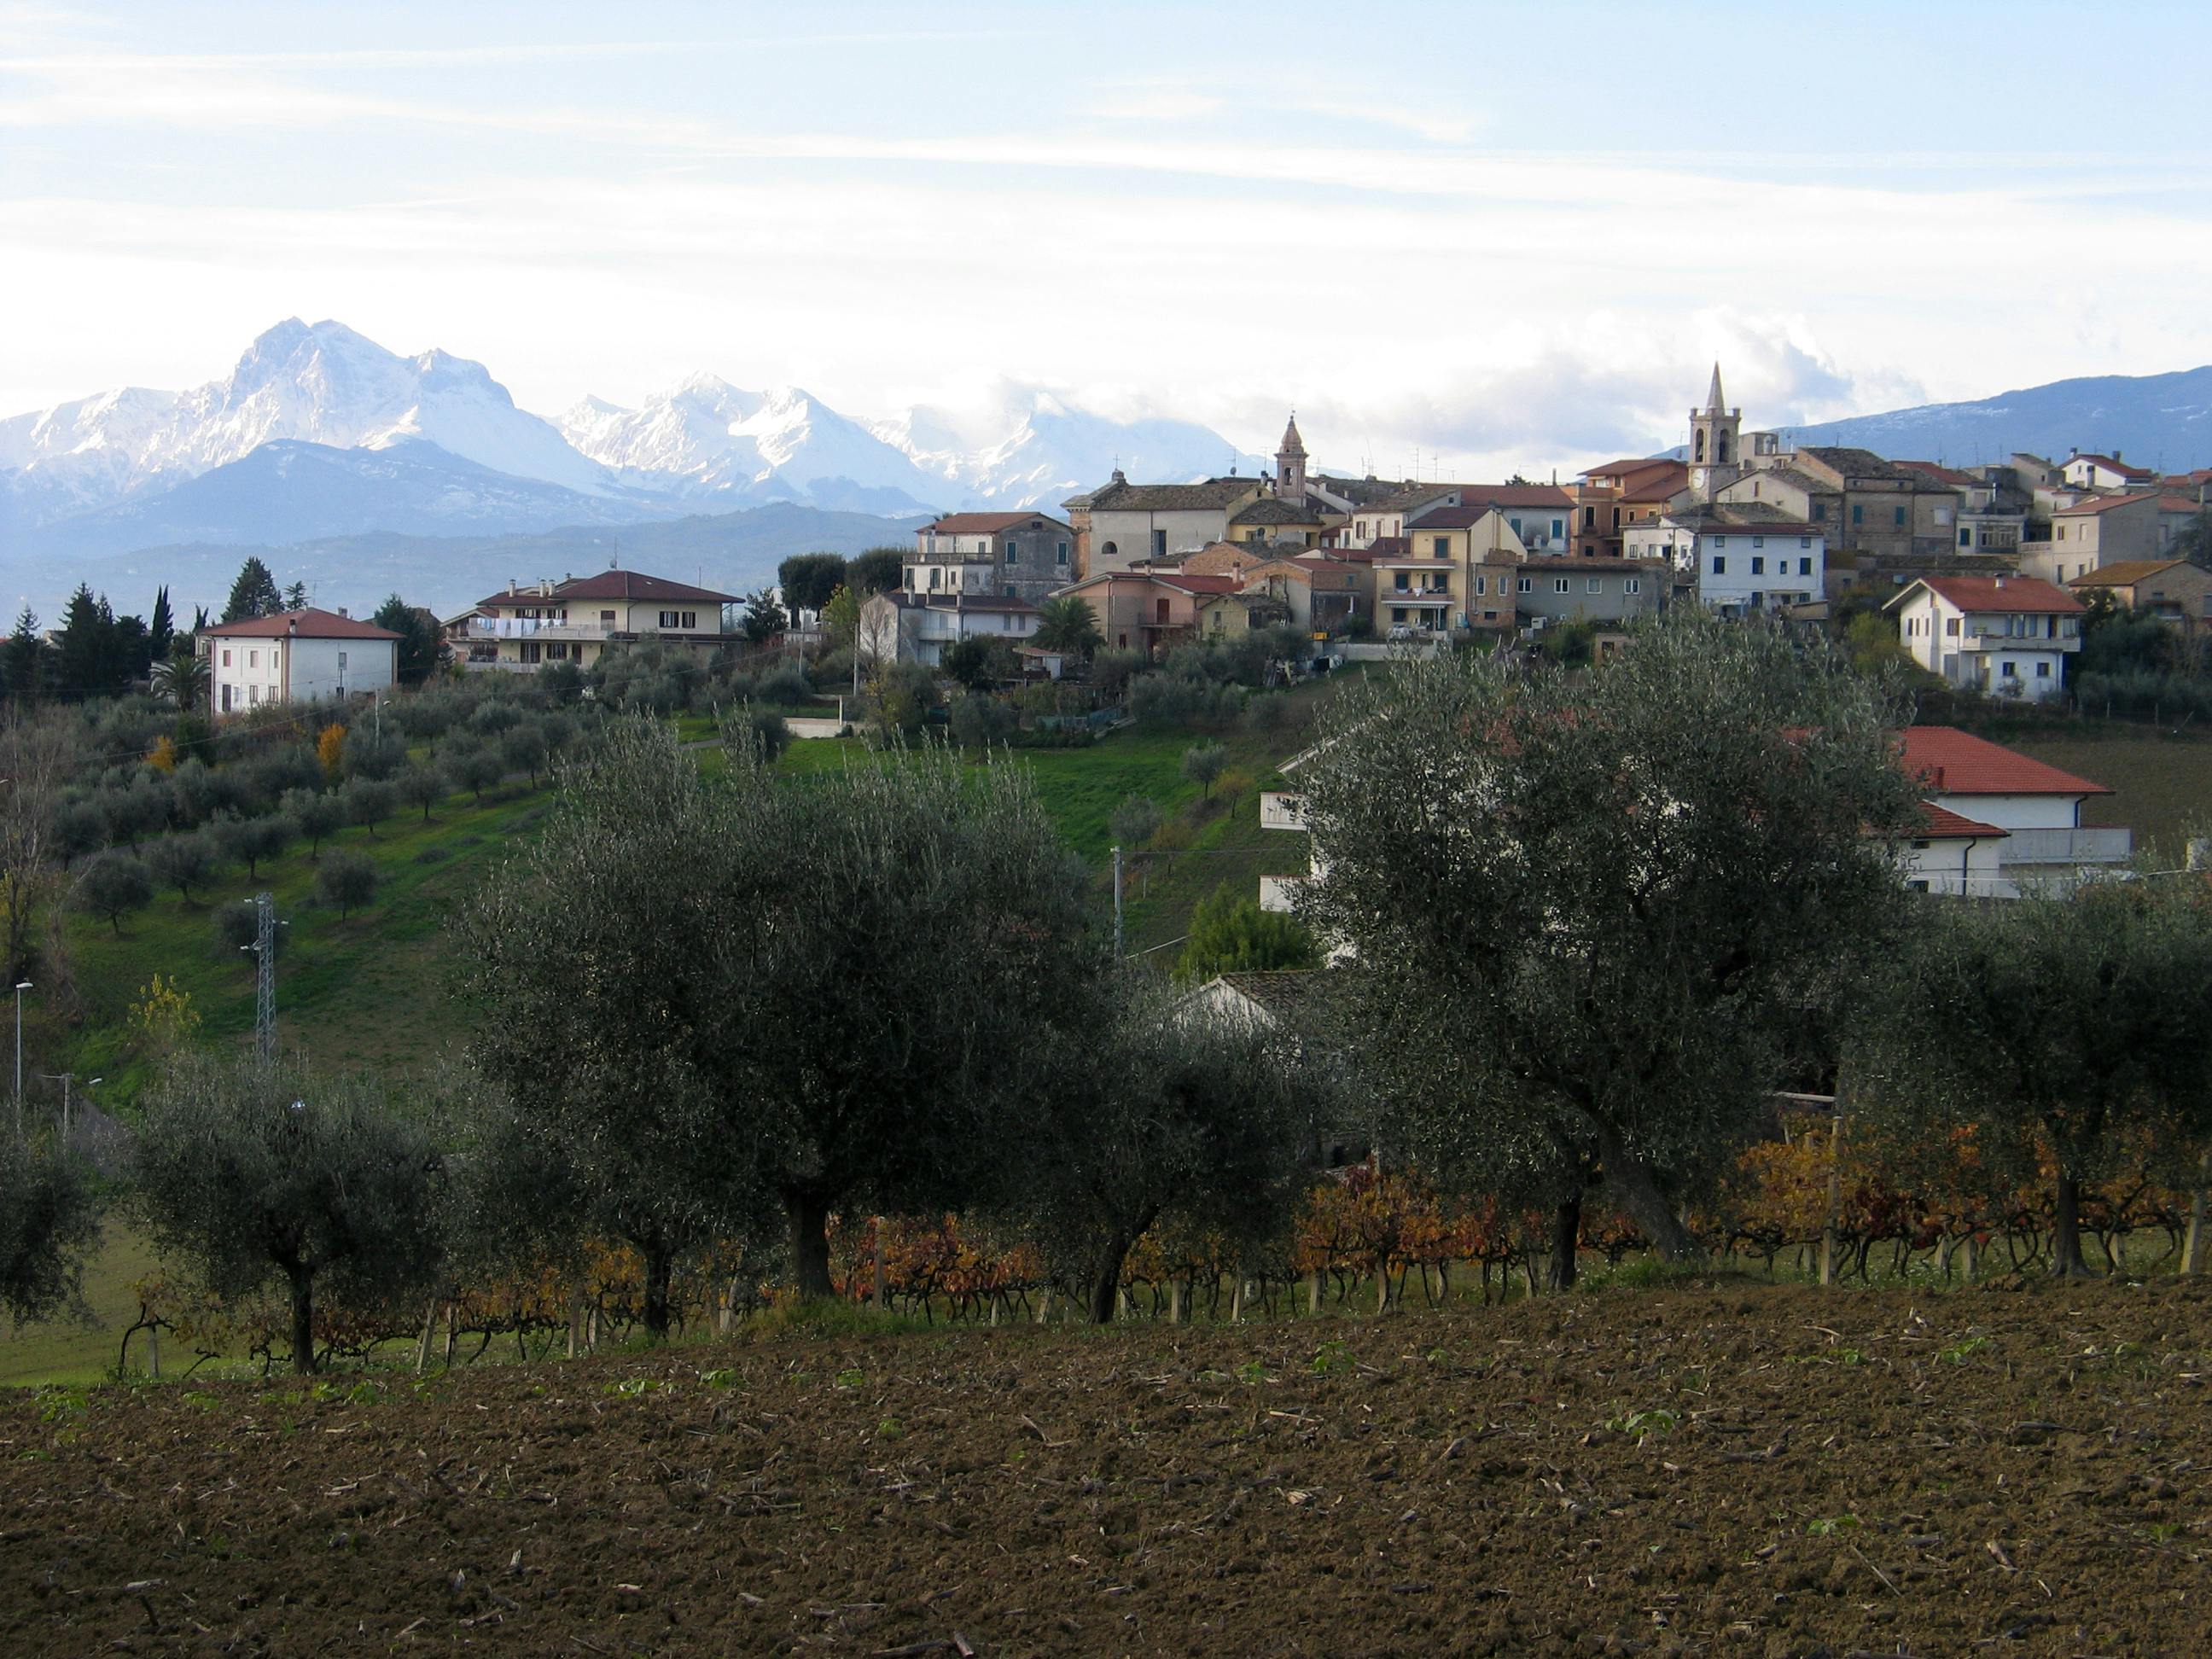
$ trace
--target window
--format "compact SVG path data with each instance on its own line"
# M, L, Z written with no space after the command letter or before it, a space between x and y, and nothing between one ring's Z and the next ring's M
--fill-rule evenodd
M1486 575L1479 574L1474 578L1474 592L1478 596L1484 596L1487 594Z
M1765 544L1765 537L1755 535L1753 538L1753 547L1757 548L1763 548Z
M1903 526L1906 522L1906 508L1901 505L1893 508L1893 526Z
M1826 507L1825 503L1817 502L1813 505L1811 516L1814 523L1825 522L1826 516Z
M1960 630L1960 621L1957 617L1945 618L1945 633L1948 637L1958 637Z
M232 665L232 652L227 648L222 652L222 665L227 668Z
M569 653L569 646L564 642L551 642L545 645L544 654L548 660L565 660Z
M1810 536L1804 536L1800 538L1800 548L1809 548L1813 543Z
M1583 523L1585 529L1594 528L1595 520L1595 507L1590 506L1585 506L1583 510Z
M1005 562L1010 564L1017 562L1019 556L1018 545L1013 540L1008 539L1004 543L1002 550Z
M2056 540L2062 542L2067 539L2067 526L2060 525L2056 527L2055 537Z
M1516 517L1508 519L1509 526L1517 537L1522 532L1522 520Z
M260 700L260 689L258 685L251 684L247 687L249 705L258 706Z
M1855 503L1851 507L1851 523L1855 526L1863 524L1863 505Z
M258 667L259 664L259 653L258 649L249 651L247 666L252 667Z
M1565 533L1565 524L1563 520L1554 519L1551 522L1551 536L1555 539L1563 538Z
M1603 579L1597 576L1590 576L1586 579L1585 592L1591 594L1601 594L1603 591Z
M1438 558L1446 558L1449 556L1449 544L1448 537L1439 535L1432 538L1432 556Z
M348 653L342 650L337 653L337 666L341 672L344 671L348 665Z
M1751 560L1751 574L1754 575L1763 575L1765 572L1765 561L1763 556L1753 556Z
M2036 665L2036 674L2038 678L2049 678L2051 672L2051 665L2048 661L2039 661Z
M2002 677L2008 678L2017 678L2015 662L2008 660L2001 662L2000 670Z
M1164 557L1167 551L1167 541L1166 532L1162 529L1156 529L1152 533L1152 545L1153 556L1157 558Z
M1623 592L1632 595L1640 593L1640 578L1633 576L1624 579Z
M1713 538L1713 545L1717 548L1725 547L1727 541L1726 535L1716 535Z
M1516 592L1524 594L1533 592L1533 579L1527 575L1522 575L1516 578Z
M1553 588L1554 593L1565 594L1571 591L1570 579L1562 576L1554 578Z
M600 611L599 618L601 625L606 627L612 627L616 621L616 612L611 609Z
M1799 558L1798 573L1801 576L1809 577L1812 574L1812 559L1808 556Z
M542 658L542 647L538 641L525 641L520 647L520 660L526 664L538 664Z
M1056 543L1056 563L1064 567L1069 563L1070 553L1069 544L1063 539Z
M1711 562L1711 571L1714 575L1720 575L1726 574L1725 557L1721 556L1715 556Z

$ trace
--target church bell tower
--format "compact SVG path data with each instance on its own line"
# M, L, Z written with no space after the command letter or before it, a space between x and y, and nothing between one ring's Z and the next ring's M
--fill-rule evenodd
M1287 501L1302 501L1305 495L1307 455L1297 427L1293 411L1275 457L1275 492L1278 497Z
M1740 457L1741 409L1730 409L1725 405L1719 366L1715 364L1705 408L1691 411L1691 438L1688 459L1690 489L1701 500L1710 500L1717 490L1740 477L1743 470Z

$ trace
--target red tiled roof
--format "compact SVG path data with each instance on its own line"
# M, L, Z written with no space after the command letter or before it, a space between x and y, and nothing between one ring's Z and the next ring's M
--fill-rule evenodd
M2203 504L2191 497L2172 493L2161 493L2158 498L2160 511L2193 514L2203 510Z
M397 633L317 608L307 607L263 617L217 624L198 630L201 635L228 637L283 637L391 640L401 638Z
M2079 453L2070 458L2068 465L2076 462L2091 462L2103 466L2131 479L2148 479L2158 476L2151 470L2127 465L2113 457L2094 453Z
M2075 614L2082 610L2080 602L2055 585L2037 579L2017 577L1926 577L1911 585L1929 589L1963 612L1990 612ZM1890 601L1887 609L1898 605L1913 589L1909 586L1904 592Z
M1032 511L1029 513L961 513L946 515L923 527L923 531L952 534L995 533L1036 520L1062 526L1060 521Z
M1981 839L2008 836L2009 832L2000 828L1976 821L1932 803L1923 803L1921 809L1923 822L1922 838L1931 840L1953 840Z
M2066 795L2110 794L2113 791L1954 727L1916 725L1899 733L1901 765L1925 786L1943 794L2014 794Z
M1239 577L1223 574L1170 574L1163 573L1153 577L1152 580L1194 593L1212 594L1233 592L1239 590L1241 584Z
M2094 588L2130 586L2184 564L2185 561L2175 559L2158 561L2124 561L2100 567L2070 580L2067 585L2070 588Z
M2054 516L2063 516L2100 514L2123 506L2131 505L2153 498L2144 493L2091 497L2057 510Z
M738 604L737 597L644 574L616 569L552 584L550 594L540 592L536 585L520 586L512 592L497 592L479 602L481 606L539 606L550 602L586 599L611 599L637 601L677 601L715 605Z

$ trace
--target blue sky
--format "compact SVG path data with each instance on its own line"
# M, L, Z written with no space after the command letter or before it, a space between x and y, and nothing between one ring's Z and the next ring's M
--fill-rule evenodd
M1753 424L1778 424L2096 372L2150 373L2212 362L2212 190L2197 85L2212 37L2203 8L2137 5L2108 15L2031 5L736 5L18 6L0 3L0 413L129 382L180 387L220 375L250 337L283 316L337 317L398 350L440 347L486 362L525 406L551 413L589 392L628 403L702 368L751 386L797 382L856 415L927 402L987 422L1008 386L1043 386L1114 414L1184 414L1264 447L1289 404L1328 464L1529 471L1669 442L1717 355Z

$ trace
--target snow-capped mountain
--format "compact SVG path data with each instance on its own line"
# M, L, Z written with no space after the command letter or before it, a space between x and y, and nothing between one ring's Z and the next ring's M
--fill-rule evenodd
M435 349L400 357L334 320L308 325L294 318L255 339L228 376L179 394L131 388L0 423L0 465L21 472L14 490L35 524L173 485L241 459L264 443L293 439L340 448L378 448L421 440L482 467L590 495L616 493L618 481L572 448L551 422L517 409L507 392L479 364Z
M946 411L921 405L875 428L877 435L910 456L920 469L958 489L963 501L1014 507L1056 507L1067 495L1103 483L1117 467L1131 477L1152 482L1191 481L1236 470L1266 470L1261 457L1240 453L1220 435L1197 423L1153 418L1121 422L1077 409L1044 388L1008 386L982 433Z
M896 514L944 504L944 483L921 471L905 453L797 386L758 393L744 391L714 376L701 374L632 410L590 397L561 416L561 428L574 448L640 486L684 493L714 492L748 501L798 500L831 508Z
M553 524L634 524L787 503L822 512L901 518L966 507L1056 507L1068 494L1100 483L1117 465L1134 477L1163 481L1204 477L1245 459L1206 428L1171 421L1117 422L1089 413L1034 386L1003 386L988 406L961 417L927 405L873 423L851 417L798 386L750 392L710 374L696 375L634 409L589 397L552 421L520 409L483 365L436 349L401 356L333 319L309 325L293 318L254 339L226 376L181 392L128 387L0 421L0 530L22 558L99 557L161 544L232 544L374 534L536 533Z

